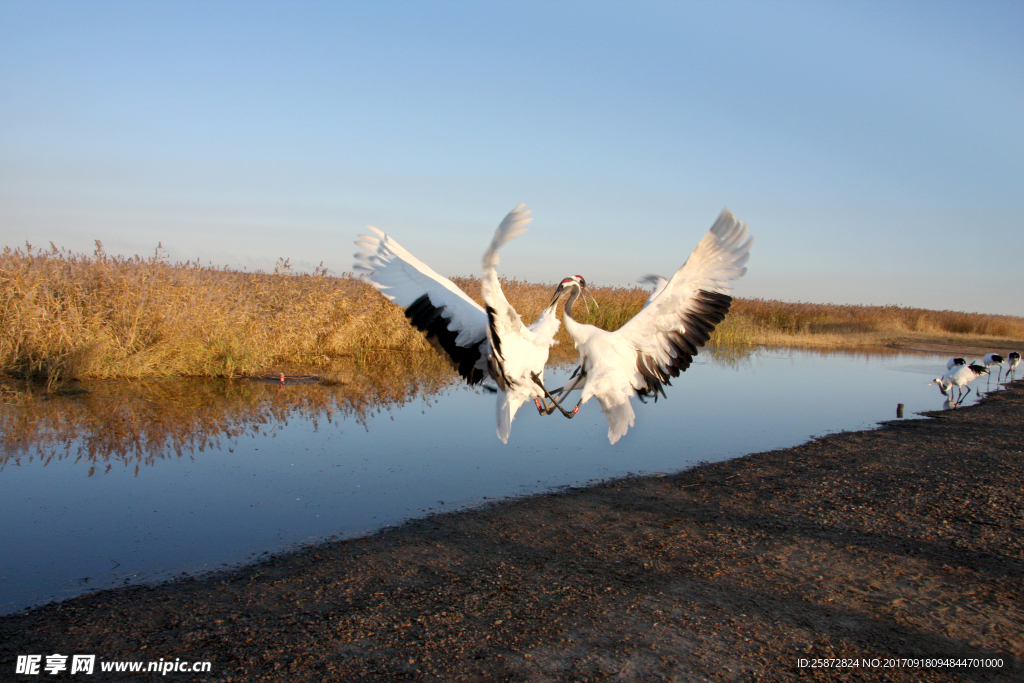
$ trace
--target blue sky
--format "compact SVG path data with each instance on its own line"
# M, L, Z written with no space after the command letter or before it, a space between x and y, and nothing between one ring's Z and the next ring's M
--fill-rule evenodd
M503 251L503 274L548 283L578 272L596 284L625 285L648 273L672 274L725 205L749 223L756 238L748 274L735 289L742 296L821 302L892 304L1022 315L1021 237L1024 233L1024 3L774 2L692 3L666 2L85 3L0 0L0 241L7 246L49 243L91 253L96 238L112 253L149 255L160 241L174 259L270 271L279 257L309 271L322 261L335 274L351 270L355 235L376 224L442 274L478 274L483 252L503 215L521 201L535 212L530 231Z

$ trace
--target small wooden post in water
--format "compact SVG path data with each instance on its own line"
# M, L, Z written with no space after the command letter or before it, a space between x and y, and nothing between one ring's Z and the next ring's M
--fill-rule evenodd
M903 418L904 404L900 403L897 406L897 418Z

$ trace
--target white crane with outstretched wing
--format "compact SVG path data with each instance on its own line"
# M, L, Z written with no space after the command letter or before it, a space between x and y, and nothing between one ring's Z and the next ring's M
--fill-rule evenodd
M385 233L371 226L372 235L361 235L356 244L367 251L356 254L355 268L365 280L402 308L413 325L422 331L437 351L449 359L453 366L469 384L476 384L489 375L498 386L497 435L506 444L515 412L526 399L534 398L539 402L545 394L542 384L543 369L560 323L556 316L557 294L539 318L530 326L523 325L520 317L505 297L497 277L498 251L503 245L523 233L532 219L522 203L508 214L499 226L483 260L482 294L487 308L481 307L451 281L432 270ZM535 373L541 382L532 379Z
M664 395L664 386L688 368L693 358L709 339L713 330L725 317L732 303L730 282L744 275L752 241L745 225L725 209L680 269L668 280L653 275L645 279L656 287L640 312L618 330L611 332L572 319L572 305L586 286L580 275L564 279L559 287L571 291L564 308L564 323L579 352L581 366L561 392L560 397L575 389L583 389L577 408L594 396L601 405L609 425L608 438L613 445L635 424L635 415L629 398Z

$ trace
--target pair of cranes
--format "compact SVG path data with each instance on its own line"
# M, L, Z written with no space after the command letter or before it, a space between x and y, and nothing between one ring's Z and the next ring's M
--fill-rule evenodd
M730 282L744 275L752 241L747 226L725 209L684 264L668 279L652 276L646 280L655 286L640 313L613 333L572 319L575 300L588 295L586 280L580 275L567 276L558 284L547 307L533 324L527 326L503 294L497 274L500 248L526 231L531 212L521 204L511 211L500 224L483 258L482 288L483 308L448 279L432 270L385 233L371 226L372 235L359 235L356 268L370 284L403 309L413 325L425 333L433 347L448 358L467 383L473 385L489 376L497 385L496 428L498 439L507 444L514 416L521 405L532 398L543 416L558 410L569 419L592 397L599 402L609 424L608 439L614 445L636 422L630 398L664 395L664 386L688 368L692 360L727 313L732 302ZM560 324L556 314L559 300L566 295L562 318L579 354L579 366L569 382L553 394L543 385L544 366ZM561 402L574 390L581 390L581 398L570 412Z
M990 369L995 366L999 367L999 373L998 380L1002 379L1003 366L1004 361L1008 363L1007 375L1014 372L1016 367L1020 362L1020 353L1015 351L1009 353L1005 359L1002 355L994 353L989 353L984 356L982 363L986 369ZM952 360L963 361L963 359L954 359Z

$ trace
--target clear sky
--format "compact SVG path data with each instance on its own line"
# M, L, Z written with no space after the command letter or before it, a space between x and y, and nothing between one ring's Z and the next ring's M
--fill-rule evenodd
M530 231L503 251L501 269L506 276L550 283L577 272L596 284L625 285L648 273L671 275L725 205L747 222L756 238L747 276L735 288L740 296L819 302L892 304L1022 315L1024 210L1024 2L365 2L0 2L0 241L8 246L49 243L91 253L96 238L112 253L149 255L160 241L174 259L270 271L279 257L306 271L323 262L334 274L352 270L355 235L373 223L444 275L473 274L500 218L521 201L535 212Z

